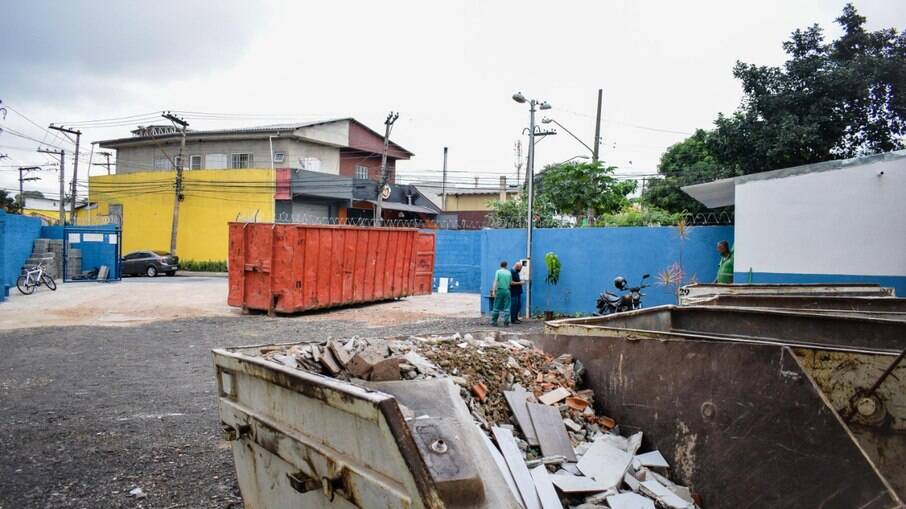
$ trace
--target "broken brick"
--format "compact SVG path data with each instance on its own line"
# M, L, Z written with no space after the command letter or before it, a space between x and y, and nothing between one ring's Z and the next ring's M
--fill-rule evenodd
M472 392L479 401L484 402L487 398L487 394L488 390L486 385L482 382L478 382L472 386Z

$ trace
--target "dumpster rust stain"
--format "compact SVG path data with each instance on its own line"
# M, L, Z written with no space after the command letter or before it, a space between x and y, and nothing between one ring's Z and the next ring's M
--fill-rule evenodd
M676 424L674 458L674 467L680 478L684 482L688 483L694 476L696 468L696 446L698 438L698 434L692 432L685 422L678 420Z

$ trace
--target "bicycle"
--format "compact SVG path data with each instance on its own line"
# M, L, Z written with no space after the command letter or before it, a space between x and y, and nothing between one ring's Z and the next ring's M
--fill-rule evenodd
M43 262L24 270L24 273L17 278L16 285L18 289L22 294L27 295L32 294L37 287L43 285L53 291L57 289L55 281L46 272Z

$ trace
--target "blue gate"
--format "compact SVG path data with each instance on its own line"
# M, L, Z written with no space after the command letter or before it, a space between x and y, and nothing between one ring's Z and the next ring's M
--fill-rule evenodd
M121 230L118 225L97 225L93 226L64 226L63 231L63 257L62 270L64 282L105 282L121 280Z

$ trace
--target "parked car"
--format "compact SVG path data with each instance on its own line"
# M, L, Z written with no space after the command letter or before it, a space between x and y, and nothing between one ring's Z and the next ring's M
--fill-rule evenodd
M154 277L162 273L172 277L178 269L178 257L171 254L165 251L152 251L137 251L126 254L122 259L121 264L121 272L125 275L145 275L149 277Z

